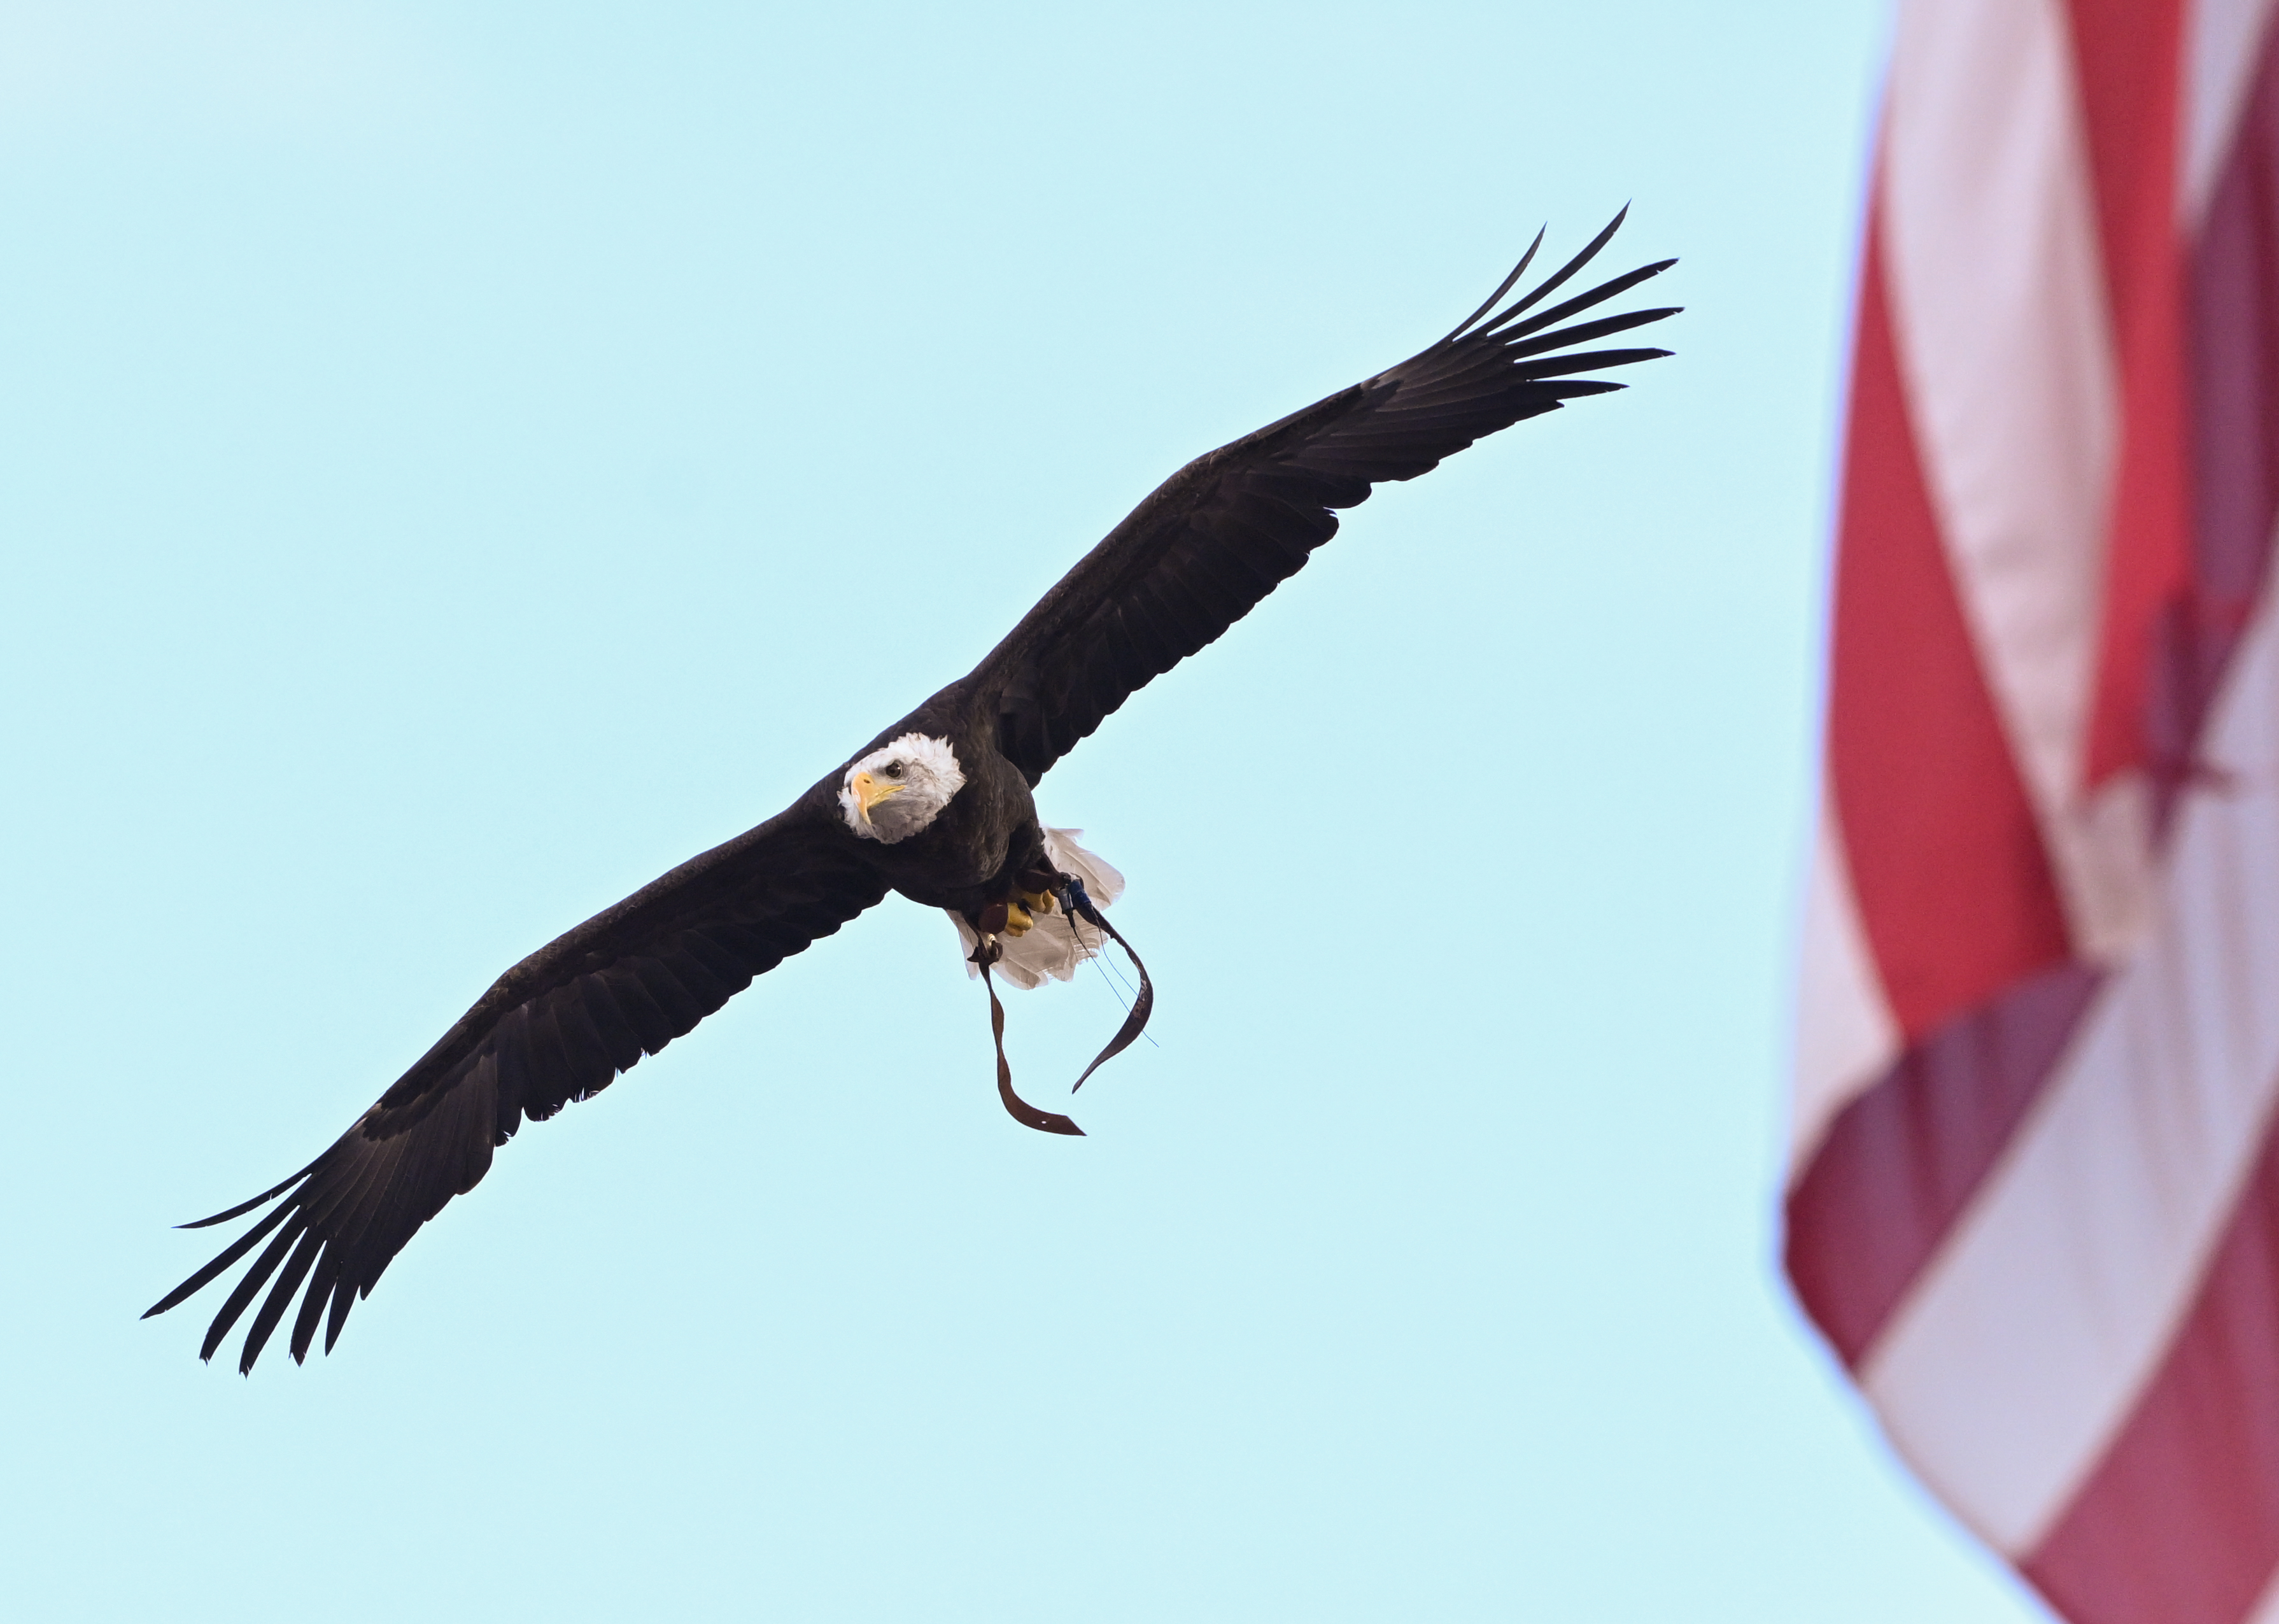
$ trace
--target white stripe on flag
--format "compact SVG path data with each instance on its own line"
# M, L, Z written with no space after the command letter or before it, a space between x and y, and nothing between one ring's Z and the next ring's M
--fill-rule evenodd
M2279 1571L2275 1573L2241 1624L2279 1624Z
M2179 815L2168 887L2145 950L2112 979L2013 1143L1861 1366L1861 1375L1895 1443L1942 1497L1996 1547L2014 1558L2032 1551L2129 1413L2184 1313L2260 1149L2279 1075L2279 621L2266 594L2211 719L2206 759L2226 781L2193 788Z
M2116 383L2090 174L2062 0L1915 0L1901 8L1891 69L1881 195L1894 333L1925 473L1976 645L2045 834L2077 949L2095 959L2111 959L2136 940L2146 906L2142 821L2130 816L2136 785L2116 807L2084 805L2081 780L2098 646L2106 519L2117 431Z
M1798 1027L1791 1174L1801 1173L1830 1122L1845 1104L1875 1083L1898 1053L1902 1036L1878 977L1860 919L1832 797L1823 791L1807 895L1799 979Z
M2178 198L2180 220L2187 233L2196 231L2233 142L2235 128L2260 58L2260 47L2275 0L2194 0L2186 9L2181 183Z

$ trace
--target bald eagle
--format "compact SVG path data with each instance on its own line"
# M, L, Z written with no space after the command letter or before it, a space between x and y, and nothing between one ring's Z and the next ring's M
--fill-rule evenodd
M975 971L1027 986L1065 976L1117 934L1100 910L1122 890L1122 877L1066 831L1042 826L1032 793L1054 764L1144 685L1218 637L1306 562L1377 482L1414 479L1483 436L1619 384L1578 375L1668 355L1657 348L1576 349L1665 318L1673 307L1571 319L1669 268L1653 263L1539 310L1607 244L1624 218L1621 213L1568 264L1506 305L1542 243L1542 233L1492 296L1451 333L1406 361L1193 461L1167 479L1064 576L977 667L880 733L777 816L675 869L512 966L320 1156L261 1195L186 1228L219 1224L274 1204L249 1230L145 1313L171 1310L261 1247L218 1312L200 1349L208 1360L265 1285L238 1363L248 1373L301 1291L289 1349L303 1361L321 1320L329 1352L349 1312L422 1225L477 1184L524 1119L544 1120L688 1032L754 979L894 892L952 915ZM1018 1122L1048 1132L1080 1132L1067 1117L1027 1106L1011 1089L994 987L989 991L1001 1099ZM1142 968L1139 998L1103 1060L1133 1038L1153 997Z

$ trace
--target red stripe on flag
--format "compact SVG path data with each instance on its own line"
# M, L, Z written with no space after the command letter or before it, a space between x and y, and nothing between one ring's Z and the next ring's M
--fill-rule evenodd
M2070 962L2030 980L1984 1007L1968 1012L1910 1048L1876 1085L1850 1104L1831 1124L1813 1162L1788 1197L1784 1264L1799 1298L1846 1365L1855 1367L2003 1148L2057 1061L2102 977L2086 967Z
M2075 1624L2241 1624L2279 1560L2279 1138L2267 1138L2262 1155L2180 1334L2121 1433L2079 1496L2022 1571Z
M1829 732L1830 780L1864 928L1902 1031L1919 1035L2014 980L2067 957L2068 935L2034 816L1986 687L1956 594L1907 410L1888 309L1880 225L1871 218L1865 260L1835 585Z
M2095 1473L2023 1570L2062 1613L2081 1624L2241 1624L2279 1567L2279 1136L2270 1136L2176 1338ZM2196 525L2191 611L2165 626L2163 679L2152 709L2155 755L2180 766L2192 759L2197 734L2263 584L2279 502L2279 36L2267 42L2236 143L2214 191L2191 269L2191 432Z
M2279 508L2279 34L2267 41L2234 144L2213 190L2190 272L2195 538L2191 612L2168 627L2152 713L2154 760L2171 781L2183 778L2206 709L2260 592Z
M2176 145L2183 8L2179 0L2069 0L2076 57L2121 380L2122 439L2107 537L2100 647L2086 774L2090 784L2147 761L2147 712L2156 630L2185 598L2190 529L2185 446L2183 255L2176 221Z
M1910 1045L1906 1056L1833 1122L1787 1199L1787 1268L1804 1306L1848 1364L1866 1360L2035 1110L2104 978L2074 962L2047 859L1962 611L1909 418L1876 218L1871 218L1866 247L1835 593L1829 748L1836 818L1875 965ZM2279 36L2260 41L2255 81L2187 263L2175 223L2182 0L2067 0L2120 373L2120 416L2088 778L2142 763L2167 793L2221 793L2221 760L2198 772L2198 737L2263 588L2279 507ZM2142 1391L2117 1386L2079 1439L2095 1463L2071 1490L2074 1454L2050 1492L2071 1499L2022 1569L2076 1624L2244 1624L2279 1566L2279 1134L2233 1144L2258 1158L2237 1206L2206 1214L2218 1226L2202 1277L2182 1252L2134 1332L2156 1362ZM2266 886L2248 885L2229 903L2244 929L2279 904ZM2076 1254L2064 1265L2100 1281L2110 1260ZM2235 700L2279 716L2279 697L2242 692Z

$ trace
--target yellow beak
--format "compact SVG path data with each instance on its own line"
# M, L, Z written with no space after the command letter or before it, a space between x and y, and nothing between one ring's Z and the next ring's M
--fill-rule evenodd
M856 799L859 812L866 823L870 821L871 809L875 804L902 792L907 786L898 783L881 783L867 772L857 772L851 780L850 788Z

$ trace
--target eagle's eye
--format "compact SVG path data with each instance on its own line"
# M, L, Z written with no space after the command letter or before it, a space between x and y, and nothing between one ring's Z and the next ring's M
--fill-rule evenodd
M888 762L881 770L885 776L892 778L898 778L902 775L902 768L899 762Z

